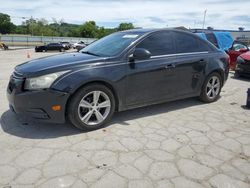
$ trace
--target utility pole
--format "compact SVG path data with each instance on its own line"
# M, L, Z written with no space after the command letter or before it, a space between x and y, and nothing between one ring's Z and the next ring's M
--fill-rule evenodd
M203 24L202 29L203 30L204 30L206 18L207 8L204 12Z
M31 27L31 36L33 36L33 20L32 15L30 19L31 23L30 21Z

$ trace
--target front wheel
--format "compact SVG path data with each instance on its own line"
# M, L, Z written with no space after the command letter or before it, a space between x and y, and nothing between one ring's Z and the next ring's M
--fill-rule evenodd
M211 74L207 77L207 78L204 83L201 91L200 98L203 102L210 103L215 101L218 100L221 91L222 85L222 80L221 75L215 72Z
M115 99L113 94L111 90L103 85L97 84L93 84L88 86L87 86L77 92L72 98L69 103L67 111L69 119L73 125L80 129L85 130L94 130L101 127L111 119L115 110Z

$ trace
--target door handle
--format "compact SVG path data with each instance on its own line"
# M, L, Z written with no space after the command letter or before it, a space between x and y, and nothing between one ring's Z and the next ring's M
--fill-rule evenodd
M205 59L200 59L199 63L200 62L201 63L205 63L206 62Z
M169 64L165 66L165 69L175 68L175 64Z

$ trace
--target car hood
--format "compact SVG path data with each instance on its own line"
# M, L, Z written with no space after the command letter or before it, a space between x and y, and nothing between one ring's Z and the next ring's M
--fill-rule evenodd
M73 69L80 66L86 66L93 63L100 62L104 62L106 58L102 57L99 57L87 54L81 53L76 53L78 52L74 53L68 53L41 58L29 61L19 65L15 68L16 71L24 75L37 74L41 73L42 72L53 72L65 70Z
M250 61L250 51L247 52L242 54L241 53L240 57L248 61Z

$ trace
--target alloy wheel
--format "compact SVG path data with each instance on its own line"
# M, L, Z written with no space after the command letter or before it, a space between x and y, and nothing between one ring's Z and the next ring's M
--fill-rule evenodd
M81 121L87 125L96 125L101 123L106 119L110 112L111 106L111 102L107 94L102 91L92 91L88 93L81 99L81 100L78 106L78 114Z
M220 90L220 84L221 86L220 79L216 76L212 76L209 80L206 87L206 94L209 99L213 99L219 94Z

